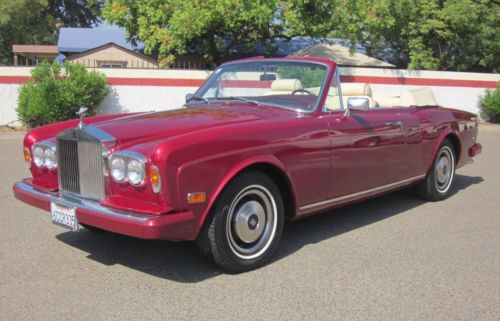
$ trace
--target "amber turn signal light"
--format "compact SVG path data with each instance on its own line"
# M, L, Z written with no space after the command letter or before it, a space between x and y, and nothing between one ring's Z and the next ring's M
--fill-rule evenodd
M161 180L159 170L156 166L152 165L150 169L150 177L153 190L155 193L159 193L161 189Z
M196 192L194 193L188 193L187 196L187 202L190 204L202 203L206 201L206 193L204 192Z
M30 163L32 159L31 156L30 150L26 147L23 150L23 155L25 162L26 162Z

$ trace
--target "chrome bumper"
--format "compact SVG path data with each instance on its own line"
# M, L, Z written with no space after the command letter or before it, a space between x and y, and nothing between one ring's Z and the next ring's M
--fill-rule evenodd
M156 217L155 215L143 214L108 208L100 205L99 202L85 199L74 196L58 193L50 193L37 190L32 186L23 182L15 183L14 188L30 194L38 198L43 199L50 203L52 202L71 207L75 207L79 209L89 211L100 214L100 215L114 217L126 220L143 222Z
M113 232L130 236L149 239L190 240L196 239L198 230L195 218L192 212L187 211L158 215L146 214L111 208L100 205L99 202L57 192L50 192L39 190L25 182L16 182L13 187L13 191L16 198L24 202L39 208L49 211L51 202L75 208L78 222L96 227Z

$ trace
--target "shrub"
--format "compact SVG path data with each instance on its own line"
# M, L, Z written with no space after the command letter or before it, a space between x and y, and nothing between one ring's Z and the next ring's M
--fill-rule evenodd
M97 107L110 91L104 74L94 71L88 71L82 64L72 64L67 62L62 65L57 63L43 62L31 71L32 78L20 88L19 93L17 113L19 118L24 125L31 128L55 122L76 118L78 109L83 106L88 108L88 116L94 115Z
M484 96L480 96L480 108L482 116L485 120L496 123L500 123L500 82L499 82L496 89L492 90L493 89L486 89Z

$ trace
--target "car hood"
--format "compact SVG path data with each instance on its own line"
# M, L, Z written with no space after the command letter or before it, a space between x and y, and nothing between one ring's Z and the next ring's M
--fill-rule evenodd
M214 106L199 108L188 108L166 111L146 113L119 118L94 124L95 126L116 138L118 144L122 144L137 140L143 141L152 140L158 138L168 138L187 133L210 128L223 126L231 124L260 120L278 116L280 112L271 110L270 108L254 107L232 106L230 108L218 105Z

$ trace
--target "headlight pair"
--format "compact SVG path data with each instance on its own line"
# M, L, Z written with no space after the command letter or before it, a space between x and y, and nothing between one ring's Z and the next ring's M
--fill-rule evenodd
M50 170L55 169L57 166L56 149L56 145L48 141L44 141L36 144L32 147L33 162L37 168L46 168Z
M128 151L122 151L113 154L110 159L109 164L110 172L112 177L116 182L121 183L127 181L131 184L135 186L139 186L143 184L145 180L145 170L146 158L142 155L134 152Z

